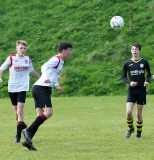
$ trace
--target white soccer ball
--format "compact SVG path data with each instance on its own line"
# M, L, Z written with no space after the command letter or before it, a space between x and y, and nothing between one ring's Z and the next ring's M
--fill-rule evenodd
M112 17L112 19L110 21L110 26L115 29L122 28L124 25L124 19L120 16L116 16Z

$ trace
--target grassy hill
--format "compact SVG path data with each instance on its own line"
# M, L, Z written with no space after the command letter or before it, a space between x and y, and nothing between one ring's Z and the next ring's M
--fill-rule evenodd
M15 52L15 44L16 40L21 39L26 40L28 43L27 53L32 59L36 71L40 73L40 67L45 62L53 55L57 54L57 47L58 43L65 40L70 41L74 44L73 55L70 61L66 61L61 77L60 82L64 89L66 96L93 95L118 95L126 93L127 87L121 79L121 71L124 62L131 57L130 48L130 44L134 42L139 42L143 48L141 53L141 57L148 59L151 66L152 74L154 74L154 60L153 56L154 44L154 37L153 33L154 23L154 0L108 0L90 0L92 1L78 0L75 1L71 0L43 0L45 1L31 0L24 1L16 0L5 0L4 2L0 1L0 31L1 35L0 42L0 65L3 63L7 56ZM112 29L109 24L111 18L116 15L119 15L123 17L126 25L121 29L117 30ZM3 84L0 88L0 97L7 97L7 89L8 71L5 71L3 77ZM147 90L148 94L154 94L154 85L153 81ZM35 78L31 78L31 85L35 82ZM54 96L60 95L56 92L53 92ZM28 96L31 97L31 92L28 92Z

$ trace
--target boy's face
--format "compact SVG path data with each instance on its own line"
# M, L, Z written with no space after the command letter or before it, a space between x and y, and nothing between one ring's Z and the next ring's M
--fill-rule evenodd
M23 57L26 51L26 46L22 44L18 44L20 45L16 46L16 50L19 57L20 56L21 57L22 55Z
M65 60L66 59L70 59L70 58L72 54L72 48L68 48L64 50L63 49L64 55Z
M132 46L131 51L133 57L139 57L139 53L140 53L139 49L134 46Z

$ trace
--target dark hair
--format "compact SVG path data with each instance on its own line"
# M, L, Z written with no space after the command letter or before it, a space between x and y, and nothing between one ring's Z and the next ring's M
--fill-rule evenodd
M58 46L58 52L61 53L63 49L64 49L64 50L69 48L73 48L73 44L70 42L64 41L66 42L61 42Z
M134 43L131 45L131 49L133 45L134 46L139 49L140 52L141 50L141 45L138 43Z

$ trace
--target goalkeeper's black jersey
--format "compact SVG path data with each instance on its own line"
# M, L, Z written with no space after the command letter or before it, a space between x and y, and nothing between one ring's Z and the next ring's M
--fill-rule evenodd
M146 81L146 82L150 83L151 76L150 67L148 61L144 59L141 59L137 61L134 61L130 59L131 60L127 60L124 64L122 74L122 78L124 82L130 84L131 81L138 82L137 85L138 86L144 86L144 82Z

